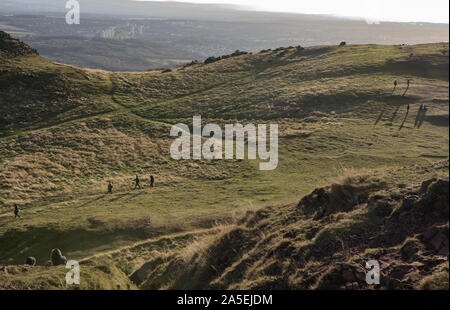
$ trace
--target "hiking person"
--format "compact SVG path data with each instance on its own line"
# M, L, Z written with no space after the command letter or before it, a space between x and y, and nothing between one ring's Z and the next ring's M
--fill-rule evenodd
M109 181L108 186L108 194L112 194L112 192L113 186L111 181Z
M407 87L405 91L402 96L405 96L410 87L410 81L408 78L407 83Z
M396 79L394 82L394 87L392 92L392 96L393 95L398 85L398 81Z
M153 188L154 186L154 182L155 180L153 175L151 175L150 178L150 187Z
M418 112L416 117L414 127L416 128L418 125L423 112L424 105L422 104L421 104Z
M16 204L14 204L14 210L15 218L19 217L20 218L19 212L20 212L19 206Z
M428 107L425 105L424 104L422 111L421 116L418 123L417 127L420 128L421 128L426 117L427 111L428 111Z
M135 180L134 178L135 184L135 185L134 189L138 188L141 189L140 182L140 180L137 174Z

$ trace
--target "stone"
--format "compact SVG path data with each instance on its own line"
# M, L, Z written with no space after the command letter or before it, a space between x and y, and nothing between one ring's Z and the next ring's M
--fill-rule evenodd
M356 279L360 282L362 283L366 281L366 274L364 272L360 271L356 271L355 274Z
M36 264L36 258L32 257L28 257L25 262L25 264L31 266L35 266Z
M438 232L439 231L438 228L433 226L428 228L423 235L423 239L427 242L431 240Z
M429 180L428 180L422 183L421 187L419 192L422 194L426 193L430 185L431 184L436 181L438 180L434 178Z
M350 269L344 269L342 273L342 276L343 278L346 282L351 283L355 281L355 277L353 271Z
M445 240L449 240L448 239L442 232L439 232L429 243L430 246L433 250L438 251L441 247L445 241Z
M409 260L416 256L419 250L418 246L417 246L415 241L411 240L410 240L402 247L401 251L402 259L407 260Z
M67 260L65 256L63 256L60 249L59 249L56 248L51 251L51 260L53 265L55 266L62 265L66 264Z
M411 195L404 198L402 204L401 209L404 211L410 210L415 204L419 198L419 197L415 195Z
M448 216L449 210L449 203L447 197L443 196L439 196L434 203L433 207L438 213L439 214L443 214L444 216Z
M445 246L444 245L438 253L439 255L444 256L449 256L449 247L450 246L446 245Z

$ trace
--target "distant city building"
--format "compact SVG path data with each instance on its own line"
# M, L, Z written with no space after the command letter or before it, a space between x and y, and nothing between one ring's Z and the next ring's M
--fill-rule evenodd
M135 37L139 35L143 35L144 31L144 25L131 24L130 27L130 35L133 37Z
M101 31L100 36L101 38L110 39L114 38L115 34L115 30L112 28L109 29Z

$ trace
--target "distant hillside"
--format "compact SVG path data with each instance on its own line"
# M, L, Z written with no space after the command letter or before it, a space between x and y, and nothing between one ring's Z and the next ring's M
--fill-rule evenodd
M238 7L219 5L183 3L168 1L92 0L81 3L81 23L77 25L67 25L65 19L66 10L64 4L57 0L36 1L32 0L5 0L0 3L0 29L18 37L38 50L40 54L52 61L69 64L81 67L117 71L144 71L157 68L167 68L197 60L202 61L211 56L219 56L231 53L238 49L253 52L285 46L306 46L335 45L342 41L352 44L417 44L443 42L448 42L449 32L448 24L383 22L377 25L367 24L364 20L341 18L330 16L247 11Z

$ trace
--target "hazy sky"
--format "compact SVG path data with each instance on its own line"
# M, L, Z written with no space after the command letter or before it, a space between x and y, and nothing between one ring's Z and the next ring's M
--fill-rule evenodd
M180 0L177 2L206 3L221 3L243 5L250 9L279 12L284 12L318 14L327 14L350 17L357 17L365 19L370 22L385 21L421 21L449 23L449 0Z

